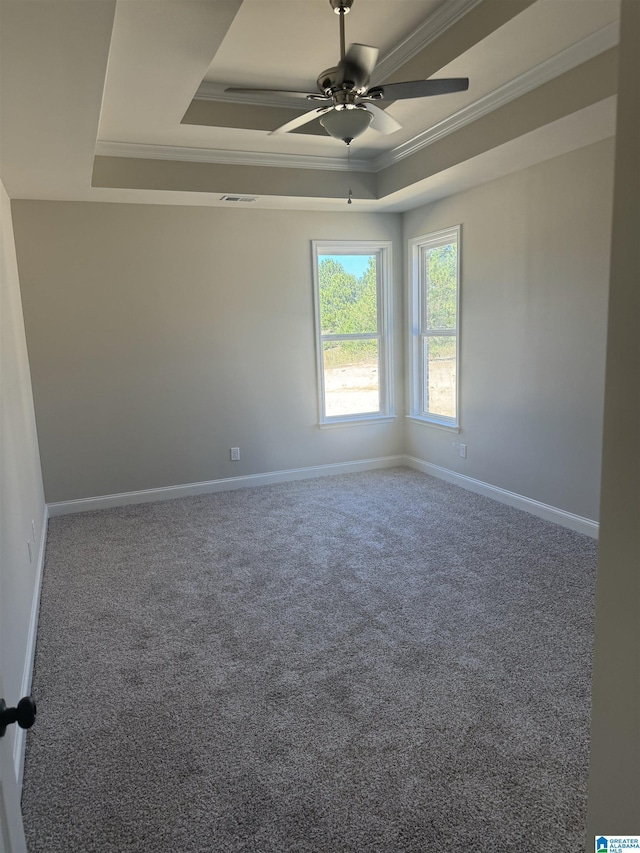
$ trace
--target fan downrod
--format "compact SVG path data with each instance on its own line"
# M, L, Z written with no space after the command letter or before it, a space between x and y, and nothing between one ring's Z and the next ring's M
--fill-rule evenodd
M328 0L334 12L340 16L340 65L324 70L317 78L318 87L325 97L333 97L334 105L337 109L351 109L356 106L355 95L364 93L368 80L368 74L365 78L359 70L351 64L348 68L344 65L346 50L344 16L351 10L354 0Z

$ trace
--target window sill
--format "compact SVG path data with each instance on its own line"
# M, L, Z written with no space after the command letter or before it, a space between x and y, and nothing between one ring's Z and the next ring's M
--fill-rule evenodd
M432 427L454 433L460 433L461 429L459 425L453 425L413 415L405 415L406 419L415 423L430 427Z
M322 422L318 425L320 429L331 429L345 427L360 426L372 424L379 424L390 423L397 419L397 416L393 415L391 416L359 417L360 418L334 420Z

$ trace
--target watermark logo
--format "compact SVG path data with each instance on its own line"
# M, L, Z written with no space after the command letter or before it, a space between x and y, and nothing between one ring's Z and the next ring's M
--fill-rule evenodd
M595 836L595 853L629 853L629 851L637 851L640 853L640 836Z

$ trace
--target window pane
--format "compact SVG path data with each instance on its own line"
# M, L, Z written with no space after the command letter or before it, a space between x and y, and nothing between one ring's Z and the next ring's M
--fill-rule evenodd
M322 334L378 333L376 258L375 254L354 254L352 255L318 255L319 296L321 327Z
M423 329L456 329L457 259L457 245L454 241L445 245L433 247L425 250L424 265L424 285L423 304L424 308Z
M331 341L323 343L325 399L325 415L329 417L376 413L380 411L378 365L378 340L366 340L364 341Z
M454 418L456 417L456 336L428 336L423 339L424 400L426 413Z

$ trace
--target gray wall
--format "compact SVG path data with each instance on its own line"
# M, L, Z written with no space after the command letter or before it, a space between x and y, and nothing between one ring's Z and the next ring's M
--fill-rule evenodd
M405 214L404 240L462 223L461 355L460 374L461 402L461 434L415 423L407 424L406 449L409 454L448 469L584 517L597 521L601 454L609 253L610 249L614 146L611 138ZM468 459L461 459L452 446L453 439L468 444Z
M18 700L30 674L29 633L32 606L36 589L36 577L44 524L44 499L28 362L9 202L4 187L0 182L0 668L5 699L11 705ZM13 742L17 727L11 726L6 737ZM31 545L32 557L30 561L27 543ZM32 519L35 526L35 536L32 530Z
M13 208L35 403L40 435L46 497L49 502L397 454L402 450L402 417L389 424L319 430L318 425L310 240L343 238L392 240L399 248L400 220L396 215L262 211L118 204L14 201ZM402 293L398 288L395 307L397 384L402 393ZM401 281L402 259L399 251L394 255L396 281ZM241 462L230 463L229 447L241 447Z
M622 0L620 77L616 153L616 168L606 377L601 528L599 550L592 716L590 786L586 851L591 853L595 834L636 835L640 833L640 460L637 443L640 435L640 338L638 329L640 318L640 172L637 161L640 150L640 4L635 0Z
M51 502L242 475L407 453L445 468L587 518L598 519L614 143L606 140L403 215L271 211L38 201L13 201L16 239L47 500ZM461 222L462 228L461 434L406 422L326 430L318 429L309 241L343 236L394 240L397 412L404 413L402 273L407 238ZM462 461L452 448L452 439L468 444L468 458ZM229 447L241 446L241 463L229 462Z

